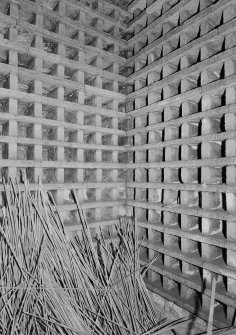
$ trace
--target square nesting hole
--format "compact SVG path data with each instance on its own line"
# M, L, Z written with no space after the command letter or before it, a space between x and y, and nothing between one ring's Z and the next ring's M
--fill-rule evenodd
M125 200L126 198L126 189L124 188L119 188L117 191L118 195L117 193L117 198L120 200Z
M74 204L74 200L70 189L68 188L64 188L63 193L63 203L66 204ZM55 192L57 192L56 190Z
M92 54L90 54L87 52L84 53L85 57L84 56L85 60L86 64L87 64L94 67L99 67L100 62L98 62L98 58L99 59L96 55Z
M143 145L147 144L148 140L148 136L147 133L141 133L143 134L138 134L134 135L133 140L135 144L136 145Z
M43 82L42 95L42 96L47 97L54 99L59 99L64 97L60 96L59 96L61 92L60 91L57 86L54 85L56 84L50 84L45 82L44 84Z
M16 180L24 181L25 179L26 177L28 181L33 183L34 181L34 168L29 168L29 167L27 168L17 168L16 171Z
M69 102L78 103L79 93L77 90L73 90L65 89L64 94L64 100Z
M114 36L115 27L114 26L109 24L106 22L104 22L103 31L104 32L107 34L112 35L110 36Z
M131 93L134 92L134 85L132 84L128 84L121 82L120 84L119 82L118 88L118 92L122 94L126 94L126 95Z
M84 105L89 106L91 106L96 107L95 96L93 95L86 94L84 102Z
M69 111L65 110L64 113L64 121L68 123L75 124L79 123L78 122L77 111Z
M101 211L101 215L104 220L108 219L107 220L114 218L113 217L113 207L104 207L106 208L102 208Z
M107 41L103 41L103 50L110 53L114 53L114 44L110 43L105 42Z
M9 3L1 2L0 3L0 12L6 15L10 15L10 5Z
M135 191L135 200L140 201L145 201L149 198L147 197L148 195L147 189L142 189L136 188Z
M128 136L118 136L118 146L129 146L133 145L134 141L133 143L133 138Z
M93 17L89 14L90 15L86 15L86 21L87 25L91 26L89 27L97 28L98 23L98 19L97 17Z
M80 11L76 9L75 8L70 6L71 5L66 5L65 9L65 13L66 17L68 17L72 20L78 21L80 16Z
M133 47L129 49L125 48L124 50L124 48L120 48L119 52L119 56L124 58L126 59L134 55L134 47Z
M129 178L128 180L127 177L128 177L127 174L129 171L126 171L122 169L118 169L118 173L117 180L119 182L123 182L127 180L131 181L134 180Z
M9 99L7 98L2 98L4 99L0 99L0 112L4 113L8 113L9 111Z
M87 201L92 201L92 202L96 201L96 189L94 188L88 188L90 189L86 189L85 192L84 200Z
M0 136L7 136L9 132L9 122L4 120L0 120Z
M112 118L102 116L102 127L105 128L113 128L112 122Z
M103 71L107 71L111 73L114 73L114 63L108 64L106 63L108 62L104 62L103 67Z
M113 100L111 100L104 96L103 98L102 107L104 109L111 110L115 109L114 108Z
M135 181L138 182L147 182L148 178L148 170L146 169L135 169L134 173L135 175Z
M88 223L93 222L96 220L96 212L95 208L91 208L83 210L85 211L85 215L88 222Z
M96 150L84 150L84 162L95 162L96 160Z
M43 118L51 120L55 120L57 119L57 115L56 108L53 108L55 107L43 105L42 108L42 114Z
M42 182L45 183L56 183L57 179L56 169L54 168L43 168L42 171Z
M70 26L66 26L65 33L65 37L67 37L74 40L78 41L80 39L79 30L75 29L75 28ZM75 15L76 17L76 14Z
M34 43L35 36L33 33L28 30L19 28L18 31L17 42L21 43L24 47L31 47Z
M71 60L77 61L81 60L79 58L79 53L78 49L70 47L65 47L65 57Z
M114 85L113 86L113 81L111 80L107 80L103 79L102 86L103 89L113 91Z
M20 10L22 9L20 7L18 15L19 15L19 16L23 22L27 22L31 24L35 24L36 15L37 14L31 11Z
M128 119L122 119L124 120L119 120L118 127L119 130L127 131L132 129L133 123L134 122L130 119L126 120Z
M91 183L95 183L96 181L96 169L84 169L84 182Z
M94 1L92 1L87 2L86 0L85 5L89 7L90 7L91 10L96 11L98 10L98 0L92 0Z
M65 129L64 134L64 141L70 143L78 143L79 141L78 131L68 130Z
M122 153L118 153L118 162L121 163L132 163L133 161L133 153L121 152Z
M43 38L43 50L49 53L57 54L58 52L58 43L54 42L54 41L47 38Z
M78 70L73 69L68 67L65 67L64 76L64 77L66 80L70 80L76 82L78 82Z
M21 92L29 93L33 93L34 92L34 88L33 81L26 78L27 77L22 76L18 76L18 90Z
M56 140L56 128L49 127L43 126L42 131L42 139L45 140L49 140L51 141Z
M67 183L77 183L78 181L77 169L71 168L65 168L64 171L64 182Z
M8 144L6 143L1 143L0 146L0 159L8 159Z
M44 29L50 32L57 32L58 30L58 23L57 21L53 19L49 19L48 17L44 17L43 20L43 29Z
M93 115L86 115L84 118L84 125L95 126L96 126L96 117Z
M5 23L1 22L0 29L0 38L3 39L8 39L9 41L10 29L7 23Z
M68 225L71 229L72 226L75 227L75 231L77 231L78 227L79 223L80 225L80 220L78 215L78 211L76 210L69 210L71 211L66 211L63 218L63 224L65 225L65 229ZM77 233L74 234L77 235Z
M119 29L119 32L120 38L126 41L127 41L134 36L134 32L127 32L127 30Z
M34 124L31 124L20 122L17 123L18 131L17 130L18 137L29 138L33 138L34 136Z
M34 111L34 105L33 103L29 103L22 101L18 100L17 109L17 114L20 115L30 116L34 116L35 112Z
M7 50L1 49L0 52L0 63L3 64L9 64L9 51ZM1 37L1 33L0 35Z
M52 63L52 62L47 60L43 60L42 71L42 73L53 76L56 76L57 74L57 66L58 68L57 64Z
M25 169L26 175L27 180L31 183L33 183L35 179L35 177L34 168L29 167Z
M90 34L86 33L85 32L84 41L85 45L90 46L96 47L97 45L97 38L98 40L97 36L94 36Z
M2 181L3 179L4 178L7 180L8 179L9 171L7 167L2 167L4 168L0 168L0 177Z
M105 169L107 170L102 170L102 182L108 183L109 182L113 182L114 180L114 175L113 170Z
M103 14L108 17L110 18L114 18L114 9L108 6L104 6L103 10Z
M96 76L94 75L89 74L85 72L84 77L84 84L87 85L92 86L96 86Z
M138 221L142 222L146 222L148 217L148 210L146 209L138 208L137 215L137 217ZM142 235L143 238L143 233L141 233L141 229L139 229L139 230ZM145 233L146 236L146 229L144 229Z
M96 144L96 133L85 133L83 137L84 139L84 143L89 144Z
M112 151L104 150L102 152L102 161L105 162L112 162L112 153L113 153Z
M106 146L110 145L113 145L113 140L112 135L103 135L102 138L102 145L108 145Z
M113 199L113 195L112 192L113 194L113 189L105 188L107 189L103 189L101 193L102 202L103 201L108 201Z
M128 113L135 110L135 101L131 101L129 102L125 102L127 103L122 102L118 104L118 110L119 112ZM141 109L141 106L140 107Z
M64 151L64 155L65 161L70 162L76 162L77 160L77 149L75 148L65 148Z
M47 146L43 146L43 160L46 161L56 161L57 159L57 148L55 147Z
M130 200L134 200L135 198L135 189L133 188L128 188L127 193L127 199Z
M56 11L57 9L58 1L56 0L42 0L40 1L41 6L46 8L47 9L51 11Z
M7 75L0 74L0 87L2 88L9 89L10 87L9 74Z
M33 160L34 158L34 146L28 145L17 145L17 159L22 160Z

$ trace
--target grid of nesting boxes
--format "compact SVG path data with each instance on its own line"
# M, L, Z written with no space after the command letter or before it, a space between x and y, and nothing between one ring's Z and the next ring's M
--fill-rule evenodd
M124 64L127 44L124 38L126 12L104 1L46 0L24 0L14 1L0 0L0 85L1 161L1 177L21 178L21 174L26 175L33 187L41 180L45 188L52 193L69 230L77 230L76 211L69 191L72 186L78 191L78 196L85 210L89 222L105 221L104 225L111 223L116 219L123 207L125 194L124 190L123 149L121 145L125 134L124 123L123 103L125 96L122 91L125 78L119 74L119 67Z
M232 323L235 314L236 298L236 136L236 2L228 0L181 0L163 1L135 1L129 6L133 13L133 18L128 24L130 34L129 45L133 47L129 52L129 57L123 72L127 77L128 94L126 107L130 120L128 134L133 145L129 150L129 160L133 162L127 166L129 172L128 193L128 209L130 214L135 214L140 227L140 236L144 239L141 259L144 263L157 257L147 275L147 281L150 288L165 298L170 299L191 312L198 310L198 315L203 319L207 318L210 302L212 277L218 276L216 295L215 321L218 326Z

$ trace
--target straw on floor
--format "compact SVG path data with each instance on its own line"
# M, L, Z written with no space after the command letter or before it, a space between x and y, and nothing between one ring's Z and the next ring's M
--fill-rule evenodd
M159 335L178 328L179 326L190 321L186 318L169 322L165 320L160 321L153 307L142 276L146 269L139 268L139 245L135 221L129 217L121 219L120 224L116 226L117 238L106 240L101 232L98 236L95 244L92 239L86 219L77 199L76 192L72 191L82 226L81 233L72 240L68 238L59 215L53 203L39 185L38 191L30 192L28 183L23 186L11 181L4 186L5 205L2 209L2 216L0 222L0 333L6 335L59 335L87 335L92 334L97 335L139 335Z
M40 185L38 191L30 192L27 182L22 192L17 183L10 182L5 185L5 205L2 209L2 217L0 225L0 332L7 335L24 334L102 334L153 334L164 327L171 327L171 323L160 322L153 308L140 271L138 255L138 244L134 221L125 219L116 227L118 240L107 243L101 233L95 247L91 237L88 225L76 197L76 192L73 192L82 224L82 234L71 241L66 234L59 215L54 209L47 195Z

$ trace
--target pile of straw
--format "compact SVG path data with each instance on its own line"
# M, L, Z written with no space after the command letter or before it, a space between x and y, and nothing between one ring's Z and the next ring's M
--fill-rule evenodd
M3 217L0 227L0 333L5 335L49 334L90 334L90 331L80 318L80 306L76 303L74 291L68 290L67 287L73 287L73 270L71 266L72 258L72 248L64 232L63 225L58 215L54 211L45 193L40 189L32 195L27 185L22 193L18 190L18 185L10 184L5 185L6 204L3 210Z
M159 335L167 332L176 329L190 321L186 318L170 322L164 320L160 321L154 310L142 277L149 267L140 268L139 261L139 244L136 231L136 225L133 219L122 219L116 227L117 238L106 240L101 232L95 244L92 239L88 225L77 199L76 192L72 191L81 221L82 228L81 233L76 236L74 240L70 240L64 230L63 224L53 202L39 185L38 191L30 192L27 182L22 192L22 185L10 182L5 185L5 205L2 209L2 217L0 223L0 334L9 335L27 335L31 334L50 335L116 335ZM224 332L216 332L215 334L231 334L232 329L228 329Z
M153 308L141 275L139 266L137 237L133 221L124 220L116 227L119 240L106 242L101 233L95 245L92 240L88 226L83 213L76 198L77 193L73 192L82 224L82 232L72 242L67 236L60 218L49 200L48 195L39 187L38 191L30 192L27 183L22 191L17 183L8 182L5 186L5 205L2 209L3 216L0 225L0 333L6 335L51 334L97 334L101 335L112 334L158 334L157 330L166 326L171 327L172 324L160 324Z

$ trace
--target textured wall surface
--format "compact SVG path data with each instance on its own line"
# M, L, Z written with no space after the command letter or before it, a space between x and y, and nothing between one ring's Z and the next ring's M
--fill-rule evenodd
M123 128L124 113L119 111L119 107L126 98L124 94L119 92L125 80L124 76L119 75L119 67L125 64L124 52L127 48L127 43L122 36L126 26L122 23L129 14L113 5L103 1L47 0L22 0L16 1L0 0L0 139L1 177L19 177L22 171L26 174L32 185L41 179L46 189L50 190L55 198L68 229L74 230L76 226L76 209L71 198L69 188L75 187L86 211L89 222L102 221L105 225L113 222L117 218L125 200L125 192L122 165L123 149L121 145L125 132Z
M129 92L127 99L127 112L130 118L130 128L128 132L133 145L129 150L132 163L127 166L130 173L128 188L128 202L130 214L134 212L141 228L140 235L145 237L143 252L143 261L151 260L155 253L158 257L148 274L148 286L156 292L192 312L198 312L202 318L207 318L210 302L212 276L218 275L217 292L216 296L218 304L215 310L216 325L231 324L235 316L236 298L236 162L235 158L236 148L236 17L236 2L227 0L177 0L165 1L133 1L128 7L135 17L128 24L132 36L129 41L130 50L125 70L128 76Z
M46 189L52 192L68 230L73 231L77 229L76 209L70 195L69 187L77 188L79 197L94 233L101 225L105 233L112 228L120 215L134 215L140 228L142 263L157 258L147 273L147 284L150 289L188 311L196 313L203 319L207 318L210 301L212 277L218 275L215 315L215 325L222 326L232 323L235 317L236 299L236 81L236 0L133 0L126 9L114 5L111 0L0 0L0 164L2 177L19 177L22 171L29 179L33 189L40 178Z

